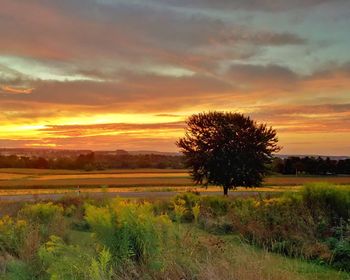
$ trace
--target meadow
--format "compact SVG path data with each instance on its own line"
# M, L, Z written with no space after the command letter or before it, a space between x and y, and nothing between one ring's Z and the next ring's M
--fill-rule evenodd
M270 279L341 280L350 279L350 226L349 221L350 187L325 184L315 184L303 186L299 192L288 192L247 198L198 195L192 192L183 193L168 199L136 199L106 198L95 199L72 195L55 202L45 201L29 203L0 202L0 279L159 279Z

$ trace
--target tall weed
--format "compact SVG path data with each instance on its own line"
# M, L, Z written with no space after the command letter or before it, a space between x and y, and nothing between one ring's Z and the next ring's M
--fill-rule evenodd
M154 216L152 205L148 203L133 203L117 199L108 207L98 207L90 205L86 206L86 218L97 238L103 246L109 249L113 257L119 265L131 261L141 264L144 264L153 269L158 270L164 268L163 254L171 232L172 224L170 220L166 215Z

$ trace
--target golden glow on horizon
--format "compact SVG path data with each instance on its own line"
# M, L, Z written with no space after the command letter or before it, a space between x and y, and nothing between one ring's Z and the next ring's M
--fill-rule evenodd
M5 125L1 125L0 134L0 138L10 139L19 139L23 138L26 139L30 138L39 139L42 137L42 133L40 133L40 130L45 128L47 126L38 124L34 125L9 125L3 124Z
M106 147L110 149L117 149L118 147L127 148L130 143L140 141L146 145L150 146L154 145L153 149L157 150L178 151L174 144L177 138L182 136L184 132L183 127L166 127L170 123L182 122L185 118L185 114L177 115L128 114L97 114L86 116L52 118L35 121L31 124L14 124L10 125L6 124L1 124L0 134L0 138L25 141L24 146L35 148L67 148L100 149L101 142L106 144ZM303 123L297 120L291 120L287 123L274 125L270 123L277 130L281 145L285 147L282 153L316 153L324 147L331 147L335 144L341 146L348 135L347 131L343 133L340 132L329 135L319 132L313 132L312 148L309 144L311 140L308 131L314 129L314 124ZM304 114L303 117L309 119L315 118L314 114ZM166 141L165 146L158 146L157 142ZM75 142L82 138L82 142ZM302 133L296 133L299 129ZM112 141L116 141L115 147ZM72 146L66 145L70 142ZM344 146L344 155L346 151ZM120 128L117 124L121 124Z
M55 148L60 147L56 144L52 143L35 143L31 144L25 144L26 147L35 148Z
M24 125L22 124L14 124L10 125L6 124L0 124L0 138L18 140L24 139L39 140L52 137L57 138L88 137L97 136L115 136L125 134L142 137L178 137L178 133L174 132L170 129L162 129L161 124L163 124L185 120L183 116L172 116L164 115L158 116L146 114L95 114L97 115L70 117L66 117L47 119L35 121L33 123ZM157 124L161 126L155 130L153 129L144 129L140 128L136 129L128 129L127 131L115 129L107 129L102 126L104 125L108 126L110 124L133 124L137 125L144 124L148 125ZM65 134L66 130L70 131L72 126L78 126L74 135ZM56 134L54 129L50 130L51 127L57 127L58 132ZM49 144L38 144L37 145L46 146ZM37 144L27 144L32 146ZM98 127L93 127L95 124ZM97 125L102 125L101 128Z
M65 117L54 119L54 125L83 125L104 124L121 123L138 124L142 123L146 124L159 123L163 123L183 120L183 117L163 116L158 116L147 114L96 114L94 115L89 115L73 117Z

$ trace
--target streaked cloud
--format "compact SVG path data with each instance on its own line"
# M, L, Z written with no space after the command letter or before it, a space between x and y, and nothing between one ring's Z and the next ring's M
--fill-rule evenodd
M159 1L170 5L182 7L194 7L206 9L221 9L225 10L230 9L255 10L276 12L277 11L284 11L294 9L298 10L312 7L316 7L323 4L337 4L346 3L346 0L303 0L285 1L257 0L218 0L214 1L208 0L166 0L164 1Z
M34 88L23 88L8 86L1 86L0 88L0 92L11 94L31 94L33 92Z

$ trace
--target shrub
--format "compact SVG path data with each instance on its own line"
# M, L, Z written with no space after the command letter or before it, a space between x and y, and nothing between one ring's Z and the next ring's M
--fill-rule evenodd
M42 203L30 204L27 205L19 211L18 216L21 219L28 221L28 223L34 226L38 226L40 230L40 234L45 241L51 235L63 235L65 231L66 227L63 215L63 207L59 205L56 205L50 202L46 203Z
M97 259L93 259L91 265L89 272L90 275L93 280L108 280L112 279L113 274L113 270L111 266L112 257L109 251L110 250L108 250L104 248L99 254Z
M320 211L326 211L329 217L338 219L341 218L347 220L350 218L350 188L343 186L339 186L331 185L327 183L314 183L312 184L306 184L301 192L302 198L306 205L311 209L318 213Z
M30 267L25 263L21 261L17 260L11 260L7 265L6 269L5 278L3 279L12 280L29 280L33 279L33 275L32 275Z
M332 261L332 265L337 268L350 271L350 241L348 240L340 240L335 243L333 248L332 249L333 256Z
M299 257L308 255L307 246L303 245L309 243L311 244L316 242L315 231L316 226L308 210L301 206L303 204L296 204L294 199L287 197L282 197L264 201L257 201L247 200L245 203L243 200L235 204L231 216L234 228L238 231L247 239L251 242L269 249L273 251Z
M225 197L211 196L207 196L202 198L201 203L202 208L203 208L207 210L215 217L222 216L227 214L230 206L230 201L229 199Z
M158 200L153 202L152 204L155 215L157 215L170 214L173 209L173 204L170 200L166 199L162 200Z
M175 218L177 221L192 222L195 218L193 211L193 208L200 204L200 196L194 193L189 192L185 192L187 193L180 194L176 196L173 200L173 206L174 210Z
M62 216L63 214L63 207L58 205L53 204L52 202L47 202L49 203L43 203L29 204L27 205L19 211L19 216L31 222L37 222L41 224L48 224L50 223L57 218Z
M110 207L98 207L90 205L86 207L86 218L97 238L102 244L108 248L119 265L126 262L131 261L144 264L155 269L159 269L163 267L162 254L165 248L165 243L170 232L171 222L168 217L164 215L160 216L154 216L152 206L148 203L138 204L117 199Z
M349 214L350 205L349 200L350 191L345 187L331 186L327 184L309 184L304 187L300 193L286 193L279 197L275 197L270 199L236 199L232 201L228 215L235 231L239 232L245 239L252 243L276 252L292 256L317 260L322 263L327 263L342 269L349 269L350 265L350 226L345 221Z
M175 204L178 200L183 200L185 203L186 208L190 209L191 208L201 200L200 196L194 193L189 192L185 192L187 193L179 194L176 196L175 196L174 200Z
M26 239L27 231L28 233L29 226L27 222L23 220L14 220L8 216L4 216L0 221L0 251L4 252L8 252L10 254L18 256L23 245Z
M173 204L174 209L173 213L174 212L175 221L178 223L180 223L182 219L183 218L187 221L192 219L191 214L189 211L190 210L186 208L186 201L180 198L179 198L175 200ZM184 217L185 213L187 213L187 217Z
M58 203L64 207L65 208L70 206L74 206L78 208L83 206L86 200L86 197L82 196L83 195L78 196L75 194L69 193L65 195L60 199L59 199Z
M72 217L77 211L77 207L74 205L70 205L64 208L64 215L67 217Z
M51 279L73 279L77 280L94 279L89 277L89 273L90 267L92 261L92 257L86 253L83 249L78 246L66 245L61 238L55 236L51 236L49 241L45 245L41 247L38 253L41 261L46 272Z
M192 212L194 217L194 221L197 225L198 221L200 212L200 205L198 202L192 207Z

